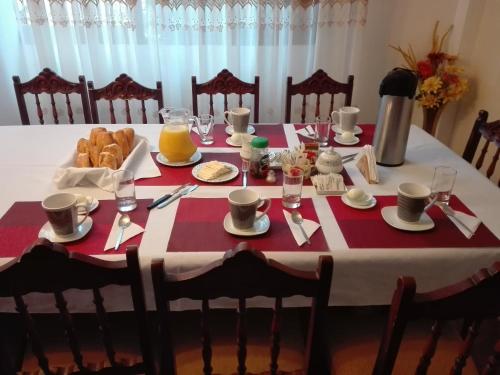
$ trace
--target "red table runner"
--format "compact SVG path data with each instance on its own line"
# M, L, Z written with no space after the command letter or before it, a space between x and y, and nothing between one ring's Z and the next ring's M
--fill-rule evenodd
M152 178L140 179L135 182L137 186L164 186L181 185L188 182L198 184L202 186L211 185L242 186L242 173L232 180L226 182L214 184L197 180L192 174L193 165L182 167L171 167L161 164L156 161L156 157L157 153L152 153L153 159L160 170L161 176ZM239 152L229 153L215 153L203 152L201 162L205 162L215 160L231 163L241 169L241 158ZM247 177L247 182L248 186L282 186L282 170L275 170L276 174L276 182L272 184L268 183L265 178L254 178L248 172ZM345 169L341 173L344 178L345 185L353 185L352 181ZM304 186L312 186L312 181L308 179L304 181Z
M371 145L373 142L373 138L375 130L375 124L361 124L359 125L363 132L363 133L357 136L360 140L360 142L354 145L342 145L334 141L335 133L332 129L330 132L330 137L328 146L341 147L361 147L365 145ZM300 141L306 143L311 141L311 139L303 136L299 134L297 134ZM314 129L314 124L295 124L295 129L298 130L305 127L307 125L311 125Z
M0 257L17 257L38 238L38 234L41 228L48 220L40 202L15 202L0 220ZM117 212L115 200L101 200L98 208L90 215L93 220L93 225L88 234L80 240L62 244L70 251L77 252L89 255L96 255L105 254L104 248ZM146 208L152 201L152 199L139 199L137 208L129 214L132 221L145 228L149 212ZM125 253L127 245L135 244L140 245L142 238L142 233L122 243L118 251L110 250L107 254Z
M268 213L271 223L269 230L265 233L254 237L248 237L236 236L228 233L224 230L223 221L230 208L226 198L188 198L180 200L167 250L174 252L226 251L233 248L240 242L244 241L249 242L252 247L262 251L327 251L328 247L321 227L311 236L311 245L305 244L299 248L284 217L281 199L272 199L272 204ZM302 204L299 210L304 218L319 222L312 201L312 199L302 199Z
M256 125L252 125L255 129L255 135L268 138L270 148L283 148L288 147L288 145L282 124L260 124ZM191 135L196 145L200 147L233 147L226 143L226 139L230 136L225 132L226 124L216 124L214 127L214 143L211 145L205 145L201 144L199 136L194 131Z
M500 246L500 241L484 224L480 225L472 239L467 239L442 211L437 207L433 207L427 212L435 223L435 227L427 231L415 232L403 231L392 227L383 220L381 213L381 209L386 206L392 206L396 205L397 196L376 196L377 202L375 207L362 211L349 207L342 203L341 198L332 196L327 198L329 204L334 214L347 243L350 248L422 248L445 247L487 247ZM452 196L450 206L457 210L469 214L473 214L456 196Z

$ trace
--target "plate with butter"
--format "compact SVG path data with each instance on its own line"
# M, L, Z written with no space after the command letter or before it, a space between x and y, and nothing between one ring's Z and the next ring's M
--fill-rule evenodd
M211 183L220 183L232 180L240 173L238 167L230 163L213 160L213 161L206 162L196 165L192 170L192 175L197 179L204 182Z

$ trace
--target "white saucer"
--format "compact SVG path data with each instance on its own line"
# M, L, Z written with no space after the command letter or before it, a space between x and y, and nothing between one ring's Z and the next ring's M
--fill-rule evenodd
M177 167L191 165L201 160L202 156L201 152L197 150L191 157L188 161L180 162L171 162L165 157L160 153L157 154L156 159L159 163L168 166Z
M50 222L47 221L42 227L39 232L38 237L43 237L53 242L59 243L63 243L75 241L80 239L84 237L90 230L93 224L92 218L89 215L82 224L78 227L76 232L70 235L58 235L54 232Z
M232 139L233 138L230 137L226 138L226 143L231 146L236 147L240 147L242 146L241 142L240 144L233 143Z
M76 194L75 194L79 203L82 202L86 203L90 214L92 212L99 206L99 200L98 200L94 197L88 195Z
M245 230L236 228L234 227L230 211L228 212L224 219L223 225L225 230L229 233L234 235L243 236L254 236L262 234L267 232L270 227L270 222L269 218L266 213L260 220L258 220L254 223L253 227Z
M230 163L224 162L219 162L221 163L230 168L231 168L231 172L229 172L217 178L209 180L208 179L204 179L198 176L198 172L206 163L202 163L192 168L192 176L199 180L202 181L209 183L219 183L228 181L234 179L239 173L239 171L238 167Z
M231 135L233 134L234 130L233 126L229 126L229 124L225 129L226 134ZM250 125L248 125L247 130L247 134L254 134L255 132L255 130L254 126Z
M338 134L334 137L334 141L340 144L345 145L354 145L360 142L360 140L358 137L354 136L354 138L351 142L347 142L343 140L339 134Z
M340 126L336 124L335 123L332 127L333 131L338 134L342 134L344 130L342 130ZM353 133L354 135L358 135L363 133L363 131L359 126L355 125Z
M358 204L352 201L347 197L346 193L344 193L341 197L342 202L348 206L349 206L356 209L360 209L362 210L371 208L375 206L377 202L376 198L371 195L372 194L367 194L369 198L366 202L368 203L364 205Z
M390 225L395 228L407 231L425 231L434 228L435 224L431 218L424 212L421 216L419 222L407 222L400 219L397 214L397 206L387 206L381 209L381 213L384 220Z

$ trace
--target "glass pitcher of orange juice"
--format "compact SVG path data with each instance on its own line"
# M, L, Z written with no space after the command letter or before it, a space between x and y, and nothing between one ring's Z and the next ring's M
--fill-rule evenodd
M161 154L170 162L187 162L196 151L197 147L193 142L190 135L190 123L193 119L189 117L187 109L170 109L162 109L158 112L162 115L164 121L164 125L161 132L159 140L159 149Z

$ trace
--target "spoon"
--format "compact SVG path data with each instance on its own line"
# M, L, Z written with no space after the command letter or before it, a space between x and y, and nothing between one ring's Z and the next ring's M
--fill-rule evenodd
M302 225L303 221L302 215L296 210L295 210L291 212L292 221L299 226L305 239L308 244L312 244L311 243Z
M121 214L123 215L119 218L118 225L120 229L120 230L114 249L118 250L122 240L125 228L129 227L131 223L131 221L129 215L125 214Z

